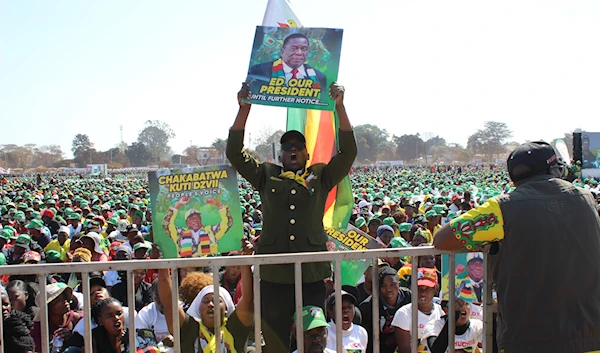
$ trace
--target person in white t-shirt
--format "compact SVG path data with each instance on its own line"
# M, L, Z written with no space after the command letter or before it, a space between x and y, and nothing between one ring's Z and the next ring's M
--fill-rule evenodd
M428 268L418 268L418 294L417 298L418 302L418 329L417 336L420 342L425 327L429 322L434 321L440 318L445 314L441 306L433 302L434 295L439 291L438 278L436 270ZM398 349L398 353L410 353L411 347L412 321L412 303L402 306L395 314L391 324L394 328L394 332ZM427 348L420 343L418 347L418 353L427 352Z
M146 306L139 311L136 316L136 329L144 329L153 330L156 338L157 343L165 337L169 335L169 333L166 319L164 315L164 310L158 294L158 283L156 280L151 287L151 294L154 302Z
M362 353L366 352L368 341L368 335L366 329L359 325L353 324L355 313L356 298L351 294L343 290L341 291L342 301L342 346L346 351L356 353ZM329 319L328 335L327 340L327 348L335 351L337 346L336 340L335 305L335 292L330 295L327 304L327 315Z
M482 304L477 304L470 302L470 300L466 298L460 298L460 299L465 301L470 304L470 309L471 313L470 316L471 319L477 319L483 321L483 309ZM448 301L444 299L441 303L441 305L443 309L447 316L448 310Z
M483 321L471 318L471 304L457 297L455 308L455 347L456 351L474 352L479 345L480 348L483 338ZM425 326L421 340L421 343L427 347L431 353L443 353L447 352L449 344L449 330L448 317L444 316L441 318L430 322Z

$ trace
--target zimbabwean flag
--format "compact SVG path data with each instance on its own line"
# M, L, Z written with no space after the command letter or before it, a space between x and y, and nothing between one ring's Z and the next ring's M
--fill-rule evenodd
M337 136L339 125L338 119L334 112L321 110L309 110L288 108L287 123L287 130L296 130L304 134L306 139L306 147L311 159L306 163L310 166L319 163L328 163L338 150L337 141ZM326 202L323 222L325 227L332 227L340 229L346 229L351 213L354 201L349 176L346 176L339 184L330 191Z

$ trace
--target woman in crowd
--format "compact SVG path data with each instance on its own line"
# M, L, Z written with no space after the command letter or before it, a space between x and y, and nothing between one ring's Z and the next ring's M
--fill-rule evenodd
M379 289L379 314L383 319L380 320L380 353L393 353L396 349L396 343L392 321L397 310L406 304L411 303L411 293L409 289L400 287L398 275L396 270L388 266L379 267L378 277ZM367 331L369 337L373 337L373 328L372 324L373 320L372 295L358 306L362 314L362 322L365 323L364 327ZM369 340L366 351L368 353L373 352L373 341Z
M106 287L106 283L99 272L91 273L89 282L90 291L90 295L89 299L92 307L96 303L111 297ZM80 320L73 330L73 334L69 339L65 341L64 346L66 348L70 347L83 348L84 344L84 332L85 326L84 320ZM128 308L124 306L125 324L128 325ZM98 326L98 324L92 315L91 324L91 328L92 330ZM68 352L76 352L74 349Z
M68 340L71 336L75 326L83 316L83 312L71 310L70 306L73 296L73 290L64 283L60 282L47 285L46 288L47 299L46 303L41 303L41 294L36 295L36 303L38 307L45 304L48 309L48 329L51 341L57 338L63 341ZM34 317L34 325L31 334L36 344L36 347L40 347L44 344L47 345L51 342L42 342L41 331L41 311Z
M0 297L2 308L2 320L6 320L11 312L12 310L11 303L9 299L8 293L4 287L0 285Z
M35 350L35 344L33 339L30 334L32 326L31 318L25 313L18 311L13 311L3 320L3 336L2 341L4 352L11 353L33 353Z
M417 336L419 340L423 337L423 329L429 322L434 321L442 317L444 313L440 305L433 303L434 295L439 292L439 288L437 272L435 269L425 268L418 268L418 287L418 329ZM395 313L392 324L398 349L398 353L410 353L411 348L411 344L412 324L412 303L409 303L403 306ZM418 352L426 352L426 348L419 343Z
M366 348L368 344L368 338L367 331L362 327L354 323L356 298L357 297L343 290L341 291L342 301L342 345L345 350L349 352L363 352ZM327 315L329 323L326 348L336 351L336 335L335 292L330 295L327 304Z
M253 280L250 266L242 266L242 274L243 296L235 309L233 302L227 290L219 287L220 301L220 307L216 310L220 310L222 320L220 328L223 345L223 352L245 352L245 345L253 323ZM215 336L215 324L214 320L215 306L213 301L214 295L214 286L207 286L199 293L186 314L181 307L177 308L179 314L181 345L181 352L217 352L217 344ZM165 303L171 303L172 297L172 287L169 270L161 269L159 273L159 292L161 301ZM165 306L165 315L170 332L173 332L172 306ZM151 257L156 259L160 257L160 250L154 244ZM252 247L247 240L243 254L252 254Z
M154 282L151 286L151 294L153 301L152 303L146 306L139 311L135 318L136 325L136 329L147 329L153 331L157 341L161 341L165 337L169 335L167 324L164 314L164 308L158 293L158 282Z
M455 347L457 351L460 350L471 352L477 352L477 347L481 347L483 336L483 321L470 318L471 314L471 304L460 298L457 298L455 302ZM424 327L421 344L427 347L431 353L444 353L447 351L449 342L449 324L447 315L441 318L430 322Z
M186 311L203 288L209 285L213 285L213 278L211 275L201 272L189 272L186 276L182 281L179 290L180 299L181 299L183 303L183 307L184 311Z
M24 312L30 316L30 319L32 319L39 313L39 308L35 306L35 293L33 289L26 283L20 280L10 281L7 286L6 290L8 294L13 310L21 311Z
M109 297L100 301L96 302L92 308L92 317L99 326L92 330L92 344L94 353L122 353L129 352L129 343L127 335L127 327L125 324L125 312L119 301L113 298Z

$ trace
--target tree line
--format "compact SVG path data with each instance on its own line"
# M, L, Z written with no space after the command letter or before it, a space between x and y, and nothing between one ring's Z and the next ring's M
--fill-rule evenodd
M87 134L77 134L72 141L72 149L74 159L65 159L60 146L56 145L40 146L29 144L22 146L12 145L3 145L0 149L0 167L9 168L68 167L75 165L83 168L88 164L108 164L110 168L142 167L151 165L168 166L173 164L205 165L226 163L225 151L227 139L216 138L209 146L190 145L179 154L174 154L168 143L176 138L176 134L167 123L157 120L148 120L138 135L137 141L130 144L122 143L106 151L97 150ZM465 146L454 143L449 143L442 137L429 132L413 134L395 135L391 134L385 129L373 124L356 125L354 130L358 148L357 162L367 164L383 161L396 161L401 160L409 164L413 163L424 164L438 162L459 162L466 163L476 160L491 163L495 157L503 157L517 142L508 142L513 133L504 122L486 121L481 128L470 135ZM267 128L259 132L258 137L251 144L248 152L260 161L276 161L280 148L279 141L284 131ZM565 133L564 139L571 148L571 133Z
M407 163L414 163L423 164L441 161L450 162L456 161L466 163L478 158L484 161L492 161L495 155L505 155L509 139L513 134L505 123L487 121L482 128L470 135L466 147L453 143L447 143L445 139L430 132L426 132L414 134L392 135L385 129L373 124L356 125L354 131L358 149L357 162L368 164L380 161L396 161L401 160ZM262 161L273 160L273 144L277 155L279 149L279 140L284 131L280 130L273 132L268 129L260 133L253 151Z

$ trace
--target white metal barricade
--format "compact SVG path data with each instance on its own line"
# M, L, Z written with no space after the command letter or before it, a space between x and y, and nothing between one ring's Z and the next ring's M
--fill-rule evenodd
M418 264L418 256L430 255L449 254L449 275L455 272L455 254L438 250L430 246L408 248L367 250L363 251L324 252L224 257L174 259L114 261L106 262L23 265L0 266L0 275L37 275L42 301L46 303L46 276L55 273L81 273L84 300L85 352L92 353L89 273L96 271L126 271L129 309L129 346L135 348L135 316L133 271L139 269L171 269L172 295L171 306L175 309L178 305L178 282L177 269L188 267L211 267L215 284L214 307L220 306L219 287L219 269L224 266L253 265L255 350L258 353L262 352L261 346L260 265L294 264L295 274L296 335L298 352L303 352L304 346L302 319L302 263L317 262L333 262L338 270L342 260L365 259L372 262L373 280L372 294L373 316L373 345L373 353L380 353L379 338L379 295L377 259L381 257L393 257L412 256L412 264ZM483 306L484 310L484 335L483 352L492 352L492 300L488 255L484 253L483 258L486 269L486 287ZM416 331L418 331L417 281L413 279L411 283L412 297L412 321L411 352L416 353L418 344ZM335 318L338 323L342 322L341 272L336 270L334 276L335 292ZM174 352L180 352L180 327L178 310L173 310ZM40 307L42 342L49 342L47 305ZM450 275L448 310L449 322L454 322L454 300L455 276ZM336 325L337 351L342 353L342 324ZM454 353L454 340L455 326L449 325L449 352ZM215 325L221 322L221 311L215 310ZM412 278L417 278L418 266L412 266ZM214 330L217 342L221 341L221 330ZM42 346L41 353L49 353L49 346ZM0 319L0 334L3 328ZM4 353L3 345L0 353Z

